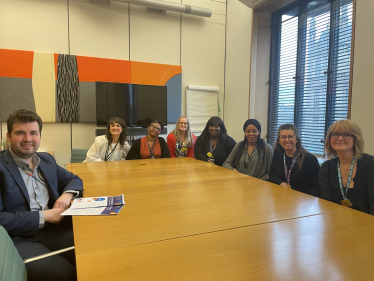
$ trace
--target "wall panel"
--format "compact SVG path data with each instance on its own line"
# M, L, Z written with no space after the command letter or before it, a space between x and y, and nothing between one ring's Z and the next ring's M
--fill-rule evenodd
M70 162L70 158L71 154L70 145L71 136L70 131L70 123L47 123L43 122L43 127L41 137L41 143L38 151L54 151L54 157L57 163L61 166L65 165L65 164Z
M0 48L22 50L29 50L41 52L58 53L68 53L68 23L67 0L14 0L0 0Z
M98 127L97 128L96 123L73 123L72 126L72 134L73 148L76 149L89 149L92 145L94 143L95 137L95 131ZM102 130L104 127L100 127Z
M182 113L185 114L185 91L187 85L206 86L219 86L219 101L222 112L223 110L224 80L225 50L225 25L183 18L182 21L182 66L183 70L182 87Z
M251 40L252 30L252 11L239 1L229 1L227 8L227 33L226 38L227 40L226 51L225 104L225 110L224 119L226 127L232 137L237 141L244 139L242 127L244 123L248 118L249 114L248 110L249 106L249 95L250 59Z
M262 138L265 138L267 131L268 118L269 84L268 85L270 68L270 44L271 24L270 13L254 11L253 20L252 52L251 70L250 93L250 102L249 117L258 120L262 126L262 130L261 134Z
M138 61L154 63L180 65L180 17L154 14L134 9L130 9L130 59L133 61Z
M374 1L357 1L355 39L354 54L353 77L352 102L351 113L351 119L359 125L363 132L365 143L365 150L367 153L374 154L374 132L372 122L374 119L374 113L373 109L374 99L373 80L374 82L374 58L373 54L374 46L374 36L372 36L372 31L374 28Z
M129 44L128 21L128 14L127 5L123 5L123 8L113 7L100 5L96 5L74 1L70 1L69 9L70 11L70 49L72 55L79 55L95 57L129 60Z

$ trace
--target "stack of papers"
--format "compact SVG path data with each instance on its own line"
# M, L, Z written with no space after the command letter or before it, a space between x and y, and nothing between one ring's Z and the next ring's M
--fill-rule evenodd
M75 216L79 215L83 216L98 215L117 215L125 204L123 194L116 196L98 197L80 198L74 199L74 200L70 208L65 211L60 215L64 216Z

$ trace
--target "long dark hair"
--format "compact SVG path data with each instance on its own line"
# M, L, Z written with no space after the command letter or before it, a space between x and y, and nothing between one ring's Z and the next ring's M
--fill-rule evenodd
M114 123L118 123L122 128L122 131L119 137L119 139L120 147L123 148L127 138L127 126L126 124L121 118L117 117L112 117L109 121L107 125L107 129L105 135L107 139L109 144L111 144L113 139L111 134L110 131L110 125Z
M265 154L265 142L264 140L260 138L261 132L261 126L259 122L255 119L249 119L244 123L243 128L244 133L246 129L249 125L254 125L257 129L259 132L257 139L258 162L259 162ZM244 139L240 144L238 151L235 157L235 162L237 168L240 159L245 152L246 154L246 146L248 142L245 135L244 134Z
M227 131L224 124L222 119L221 118L217 116L212 116L208 121L201 135L202 138L210 138L209 129L210 126L214 126L217 125L220 129L219 141L220 140L224 140L227 134Z
M274 150L278 149L282 151L283 153L285 152L284 148L280 145L279 141L280 137L280 132L283 130L292 130L296 136L297 143L296 144L297 153L296 155L297 159L296 162L299 166L299 170L301 170L302 165L305 155L308 151L302 146L301 140L298 134L298 132L296 128L293 124L282 124L278 129L276 142L274 146Z

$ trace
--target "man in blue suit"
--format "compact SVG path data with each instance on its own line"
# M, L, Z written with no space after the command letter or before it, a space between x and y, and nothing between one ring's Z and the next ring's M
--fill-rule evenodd
M11 113L7 121L7 139L10 144L9 150L0 152L0 223L7 231L23 259L47 253L74 245L71 217L63 218L60 214L69 207L72 198L83 195L83 184L81 179L57 165L53 157L47 153L37 153L40 144L42 127L42 120L37 114L31 111L21 109ZM28 280L76 280L74 250L66 253L26 264Z

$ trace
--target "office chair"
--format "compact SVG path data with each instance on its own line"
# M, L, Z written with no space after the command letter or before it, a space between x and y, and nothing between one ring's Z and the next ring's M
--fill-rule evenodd
M25 281L27 281L27 274L25 264L31 262L45 258L68 251L72 250L75 248L74 246L63 249L42 255L23 260L22 259L7 232L1 225L0 227L0 280Z
M83 162L86 158L86 157L88 150L89 149L72 149L71 152L71 158L70 163L79 163Z

